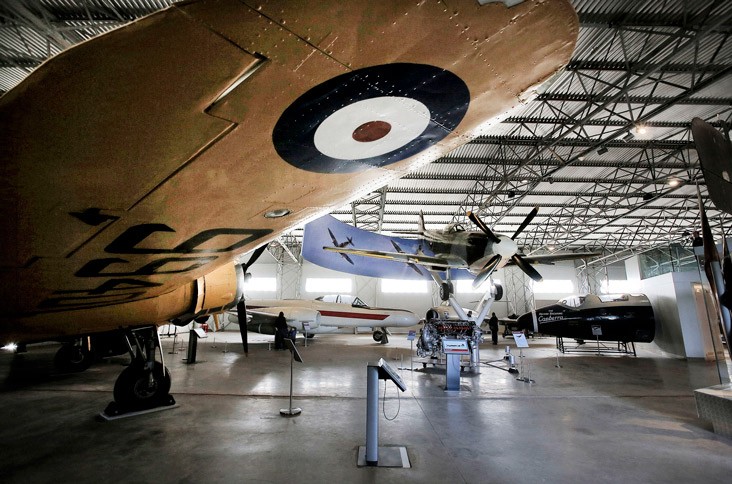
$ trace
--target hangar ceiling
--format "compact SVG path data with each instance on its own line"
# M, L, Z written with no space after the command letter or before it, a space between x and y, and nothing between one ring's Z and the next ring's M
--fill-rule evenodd
M721 223L729 224L729 216L716 210L708 200L690 130L690 120L697 115L719 128L732 120L732 2L724 0L573 0L581 25L576 51L567 69L535 99L492 127L488 134L474 140L437 161L333 213L337 218L372 231L415 231L419 212L423 211L428 228L437 229L455 221L471 226L464 213L475 210L498 233L512 234L534 206L540 207L539 214L517 240L526 252L601 248L609 253L633 253L675 241L689 246L688 232L699 226L695 184L699 183L716 237L721 237ZM166 0L4 0L0 5L0 93L12 88L47 58L68 47L174 3ZM296 252L300 229L281 238L282 246L272 252L285 258Z

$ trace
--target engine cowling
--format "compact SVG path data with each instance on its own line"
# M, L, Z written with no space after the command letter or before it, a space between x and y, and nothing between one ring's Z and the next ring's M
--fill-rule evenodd
M241 265L227 264L194 281L195 288L191 311L171 321L178 326L184 326L196 319L233 308L242 299L244 284L244 273Z

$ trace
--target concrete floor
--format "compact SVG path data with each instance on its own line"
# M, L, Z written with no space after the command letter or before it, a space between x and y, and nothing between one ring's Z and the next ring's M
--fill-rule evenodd
M305 348L297 341L305 364L295 363L294 406L303 408L300 417L281 417L278 409L288 407L290 352L267 350L272 337L251 334L249 357L244 357L237 333L218 333L199 343L198 364L184 365L185 341L176 339L178 354L171 354L174 338L163 338L164 351L173 379L172 392L180 406L171 410L104 423L94 419L112 398L112 386L126 359L109 359L80 374L57 374L52 369L54 345L34 346L23 356L0 351L0 482L249 482L644 482L729 482L732 471L732 441L713 434L710 423L697 419L692 389L719 383L715 365L699 361L682 361L663 357L652 351L652 345L638 345L639 357L583 355L557 356L553 338L531 340L524 361L535 383L525 383L503 370L484 365L479 375L463 375L458 394L444 393L444 373L430 369L410 372L410 344L403 335L392 336L390 345L375 344L369 335L320 335ZM412 469L356 467L357 448L365 443L366 393L366 364L381 357L401 371L409 390L399 396L394 384L380 384L380 444L406 446ZM482 345L482 361L501 360L506 346Z

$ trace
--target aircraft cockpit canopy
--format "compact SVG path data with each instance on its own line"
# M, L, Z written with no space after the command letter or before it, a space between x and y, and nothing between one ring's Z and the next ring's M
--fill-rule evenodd
M611 302L620 302L629 300L629 294L605 294L603 295L598 295L599 299L604 303Z
M349 304L354 307L369 308L369 306L363 302L360 298L350 295L326 295L315 298L316 301L344 304Z
M571 297L564 298L558 301L558 303L569 307L578 307L583 304L586 298L585 296L569 296Z
M445 233L454 233L465 232L466 230L464 226L462 224L458 223L451 223L446 226L444 230Z
M360 298L356 297L355 297L351 305L354 307L367 308L368 308L368 304L367 306Z

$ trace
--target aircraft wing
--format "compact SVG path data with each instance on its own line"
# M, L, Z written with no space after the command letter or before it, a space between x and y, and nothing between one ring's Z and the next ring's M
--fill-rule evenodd
M555 262L560 261L582 259L594 257L601 255L599 252L578 252L576 253L569 252L565 253L550 254L528 255L522 255L522 258L526 261L532 264L552 264ZM507 265L512 265L514 262L509 261Z
M168 8L77 45L44 62L21 83L0 97L2 173L0 242L0 342L82 334L135 325L153 324L230 305L239 291L233 259L308 221L438 158L483 132L486 122L526 100L569 61L578 33L578 19L568 0L534 0L513 7L463 0L452 3L448 12L437 2L367 2L352 0L271 1L256 5L240 0L190 0Z
M449 259L443 257L420 254L410 254L402 252L388 252L375 250L361 249L354 249L334 247L329 247L325 246L323 250L337 253L369 257L421 265L431 269L433 268L438 270L450 268L468 268L464 261L458 258Z

